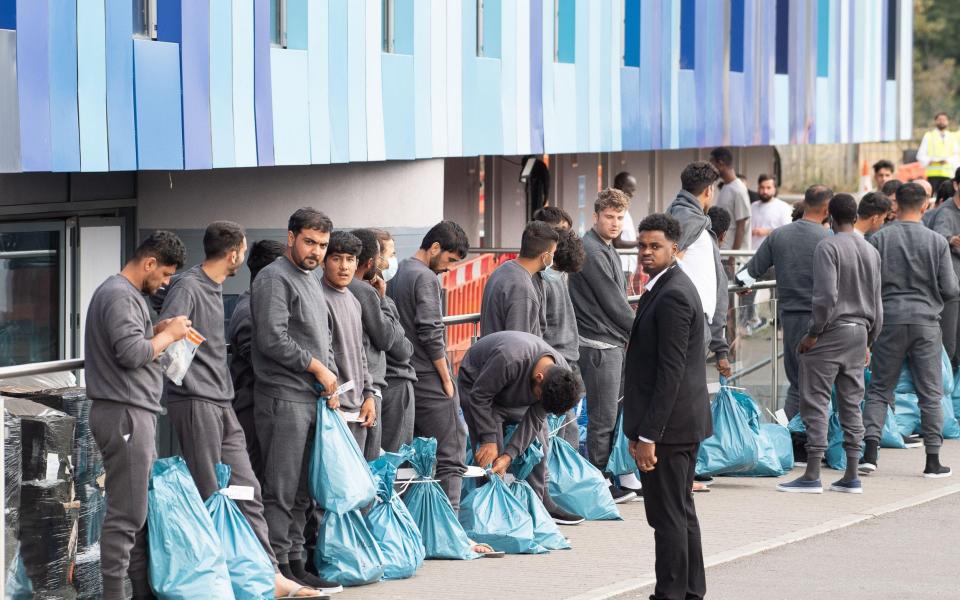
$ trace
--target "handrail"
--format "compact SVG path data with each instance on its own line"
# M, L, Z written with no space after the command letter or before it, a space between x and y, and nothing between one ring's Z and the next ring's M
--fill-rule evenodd
M493 254L497 255L508 254L519 254L521 248L515 247L487 248L480 247L478 248L472 248L468 249L467 254ZM727 250L721 249L719 254L723 257L751 257L755 254L755 250ZM618 254L630 256L639 254L637 248L616 248Z

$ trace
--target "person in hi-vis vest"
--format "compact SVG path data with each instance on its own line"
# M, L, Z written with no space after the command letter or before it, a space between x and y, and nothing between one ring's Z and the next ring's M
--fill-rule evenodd
M960 163L960 141L955 132L948 131L949 119L947 113L941 112L935 116L935 128L925 133L917 153L917 159L925 168L925 176L935 191L943 181L951 179Z

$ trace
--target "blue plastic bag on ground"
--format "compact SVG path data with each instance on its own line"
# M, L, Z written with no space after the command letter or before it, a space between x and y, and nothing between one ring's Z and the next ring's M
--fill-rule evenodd
M378 483L377 502L365 516L366 523L377 542L383 556L384 573L383 578L388 580L409 578L422 566L426 554L421 534L413 518L404 503L394 491L393 485L396 477L397 465L390 456L386 455L370 463L373 474Z
M502 479L498 475L488 472L488 482L471 493L460 507L459 518L461 524L469 537L476 542L487 544L495 550L513 554L541 554L549 551L535 542L532 520L525 506L511 493Z
M716 475L749 472L756 468L758 460L758 447L754 432L749 425L750 415L746 414L734 394L734 390L724 385L716 395L711 407L713 426L713 435L702 442L697 456L696 473L703 475Z
M885 421L881 433L880 445L882 448L901 449L905 449L906 447L903 437L898 429L896 416L892 407L888 407Z
M255 535L251 526L234 501L221 491L216 491L205 503L218 536L227 565L234 594L237 600L273 600L275 592L274 577L275 572L271 559ZM230 467L224 464L216 464L218 484L222 490L228 486L231 472Z
M825 453L825 459L829 468L837 470L845 470L846 460L846 455L843 446L843 431L840 425L838 417L831 404L829 412L828 425L828 446ZM805 433L806 429L799 413L792 418L788 424L788 430L797 433Z
M192 600L199 598L235 599L229 573L218 535L182 457L175 456L157 460L152 468L148 494L148 510L149 580L154 593L160 600Z
M315 565L321 578L345 586L361 586L379 581L384 576L384 559L377 542L367 526L360 511L356 510L342 515L329 510L324 513L321 523L314 558Z
M768 423L760 425L761 435L766 437L770 442L775 450L783 472L789 472L794 467L794 458L792 441L789 430L778 423Z
M895 406L894 411L898 429L901 434L908 436L920 430L920 413L917 396L913 393L898 393L895 394Z
M309 468L309 480L312 497L322 509L342 514L368 506L375 499L376 485L356 441L338 411L328 408L324 397L317 400L317 416L315 436Z
M621 409L618 415L614 432L614 441L607 465L606 471L614 475L623 475L634 473L637 469L636 462L630 454L629 449L629 443L623 432L623 411Z
M953 369L945 349L942 349L941 356L941 362L943 395L947 396L951 396L955 388L955 379ZM912 374L909 367L909 358L903 362L897 384L895 389L895 393L900 394L915 394L916 392L912 379Z
M410 462L420 478L411 483L403 496L403 500L420 532L428 559L444 559L467 560L478 558L479 554L473 552L471 543L452 508L446 495L436 481L432 480L436 458L436 438L415 438L411 445L402 447L401 453L410 452Z
M772 440L761 427L760 418L760 409L749 395L745 391L733 388L728 388L732 396L746 416L748 425L755 435L755 440L757 451L757 464L752 470L736 473L729 473L733 476L766 477L778 477L784 474L780 456Z
M569 542L561 533L557 525L534 490L525 480L530 474L535 465L543 458L544 454L539 440L535 440L524 453L517 457L511 464L510 471L517 479L509 484L510 491L526 509L531 519L533 526L534 541L541 546L548 550L558 550L571 548Z
M943 416L943 423L942 434L945 439L956 439L960 438L960 424L957 420L952 401L951 396L944 396L941 400Z
M554 436L551 440L551 445L548 457L548 466L549 472L548 491L552 500L565 511L583 516L586 520L621 520L621 516L610 494L608 485L602 473L577 452L573 447L561 438Z

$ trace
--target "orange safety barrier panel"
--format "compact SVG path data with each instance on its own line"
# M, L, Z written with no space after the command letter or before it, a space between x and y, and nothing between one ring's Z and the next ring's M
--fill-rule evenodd
M915 163L903 164L897 169L896 178L901 181L906 182L925 177L925 168L918 162L913 162Z

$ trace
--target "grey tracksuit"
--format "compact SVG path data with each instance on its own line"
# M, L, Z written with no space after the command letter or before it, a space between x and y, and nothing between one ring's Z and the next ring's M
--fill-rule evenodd
M626 298L626 283L619 256L611 244L605 242L591 229L583 237L586 259L581 272L570 274L568 288L575 311L579 336L581 337L579 366L586 391L589 422L587 434L588 459L599 469L605 469L612 446L614 429L618 412L625 345L634 320L634 312Z
M106 476L107 507L101 537L101 568L104 585L104 598L111 600L123 598L124 579L129 573L135 593L148 594L146 539L147 495L150 472L156 457L155 443L156 415L161 412L162 376L159 364L155 362L151 341L153 330L147 304L140 292L123 275L113 275L95 291L89 305L85 328L85 369L87 392L92 401L90 428L102 454Z
M860 406L864 390L863 368L867 347L875 341L882 327L883 316L881 295L880 258L878 252L861 237L852 233L839 233L821 241L815 250L813 269L813 309L809 335L819 338L813 348L799 357L799 375L801 391L800 413L807 430L807 452L811 460L821 459L827 448L828 412L832 389L835 383L837 411L844 434L844 447L850 460L858 460L864 430Z
M272 559L274 554L271 548L262 504L260 484L253 471L244 434L232 405L234 390L227 363L222 287L206 275L201 266L197 265L182 273L168 289L160 315L161 320L184 314L192 321L192 326L207 338L199 347L180 387L168 381L166 385L168 415L177 434L182 453L201 496L205 501L219 489L215 467L220 462L231 466L230 484L254 488L254 500L237 502L257 537Z
M575 372L579 373L579 338L575 312L567 285L568 275L551 269L540 273L535 278L535 282L541 290L546 326L543 332L543 340L561 355ZM576 418L576 410L572 409L565 417L567 423L559 435L575 448L579 447L580 434Z
M480 327L481 336L501 331L524 331L538 336L543 334L544 318L542 307L542 297L534 283L533 276L514 259L500 265L491 275L484 287L481 306Z
M263 461L255 426L254 411L254 375L251 359L252 331L252 317L250 307L250 294L247 290L239 297L229 321L227 332L227 339L231 349L229 361L229 366L234 388L233 410L243 431L252 468L258 479L262 479L263 469Z
M785 406L786 415L790 419L799 412L799 357L797 348L808 329L812 311L813 259L817 243L831 235L821 224L802 219L776 229L765 240L745 267L752 278L759 279L772 267L777 271L777 300L783 331L784 367L790 385Z
M390 452L397 452L402 445L411 443L413 439L415 413L414 392L413 384L417 381L417 376L410 364L410 359L413 353L413 346L409 339L404 335L396 305L388 295L383 300L384 315L399 328L400 336L394 340L386 350L386 383L382 405L382 436L381 445L384 450Z
M938 453L942 442L942 413L941 332L938 320L945 303L960 296L960 284L951 262L950 250L944 237L929 230L919 223L896 221L878 231L869 241L878 249L882 261L881 272L884 327L874 345L871 365L873 374L864 409L865 439L879 441L887 410L894 402L894 391L904 359L908 359L921 410L921 430L928 455Z
M301 559L303 554L304 528L312 504L308 489L308 459L315 428L317 395L314 389L315 377L305 371L314 357L336 373L336 365L333 359L330 317L318 273L301 271L287 257L281 257L258 273L251 290L251 307L253 318L253 342L252 355L255 378L255 413L257 433L264 461L263 501L271 545L280 563Z
M960 367L960 298L945 302L941 318L941 327L943 334L943 342L954 369ZM935 210L926 212L924 217L930 215L930 219L924 221L927 226L948 240L953 237L960 235L960 211L955 200L951 199L945 202ZM951 260L955 272L960 278L960 249L951 245L950 250Z
M439 281L436 274L425 264L415 258L409 258L400 262L397 273L390 281L387 294L395 301L401 325L414 350L410 361L418 380L413 384L415 396L415 414L414 431L417 436L437 438L437 462L435 474L455 511L459 508L462 476L465 471L464 452L466 441L466 428L459 416L460 403L455 388L452 399L445 394L440 376L433 364L434 360L446 360L445 333L446 329L442 322Z
M496 443L499 451L513 458L523 453L535 438L540 439L546 454L548 448L547 441L546 412L533 392L533 369L541 358L548 356L560 367L569 368L565 360L558 352L541 339L526 332L506 331L484 336L468 350L461 365L458 376L464 416L468 424L474 449L485 443ZM542 459L527 480L540 497L546 501L547 464ZM516 422L517 428L507 445L503 444L503 427Z

